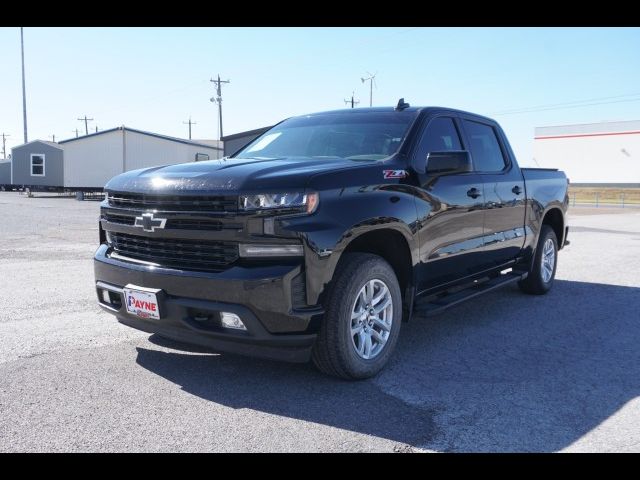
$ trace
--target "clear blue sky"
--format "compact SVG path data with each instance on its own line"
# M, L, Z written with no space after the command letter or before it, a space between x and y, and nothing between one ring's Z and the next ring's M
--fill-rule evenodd
M193 138L217 138L217 109L209 100L214 91L209 79L218 73L233 83L224 88L224 130L226 135L267 125L293 115L345 107L343 101L353 90L362 107L368 104L368 87L359 80L368 71L378 74L373 105L395 105L400 96L414 105L449 106L492 116L502 123L522 164L531 162L534 126L640 119L640 28L301 28L25 28L25 44L29 139L46 139L54 133L57 140L74 136L73 129L85 127L75 119L87 114L101 130L123 125L169 135L187 137L187 126L181 123L191 117L198 123L193 128ZM22 117L19 28L0 28L1 73L0 78L0 132L10 133L8 147L22 143ZM571 106L514 114L498 114L510 110L591 100L598 105Z

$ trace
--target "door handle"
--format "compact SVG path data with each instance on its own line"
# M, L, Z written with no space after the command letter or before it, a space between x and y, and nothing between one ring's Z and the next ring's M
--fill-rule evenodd
M481 194L480 190L478 190L478 189L474 187L467 191L467 196L468 196L475 199L476 198L480 196Z
M521 186L517 185L512 188L512 192L517 195L520 195L522 192Z

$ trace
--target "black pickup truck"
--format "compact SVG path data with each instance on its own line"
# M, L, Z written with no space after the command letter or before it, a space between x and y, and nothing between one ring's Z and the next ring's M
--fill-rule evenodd
M100 245L94 256L98 303L125 325L215 350L293 361L313 361L321 371L344 378L364 378L379 373L393 352L403 321L434 313L514 281L527 293L544 294L553 286L558 252L567 242L568 181L563 172L551 169L520 169L502 128L490 118L448 108L411 106L401 100L395 108L362 108L305 115L284 120L233 155L224 159L135 170L109 180L100 216Z

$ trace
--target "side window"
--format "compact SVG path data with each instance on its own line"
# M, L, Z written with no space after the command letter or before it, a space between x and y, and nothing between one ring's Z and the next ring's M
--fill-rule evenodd
M426 154L433 152L438 152L456 150L461 150L461 142L452 118L448 117L439 117L434 119L429 123L426 131L424 132L421 143L421 153L424 151L422 158L426 158Z
M45 154L31 154L31 176L45 176Z
M495 131L491 126L468 120L464 120L464 124L469 142L469 146L476 171L485 172L497 172L501 171L505 168L506 163L501 149Z

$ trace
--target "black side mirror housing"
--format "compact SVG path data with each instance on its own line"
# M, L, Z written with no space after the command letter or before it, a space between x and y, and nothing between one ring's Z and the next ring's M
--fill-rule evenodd
M427 154L426 163L426 174L433 176L445 175L470 172L473 170L470 156L468 151L443 151L441 152L431 152Z

